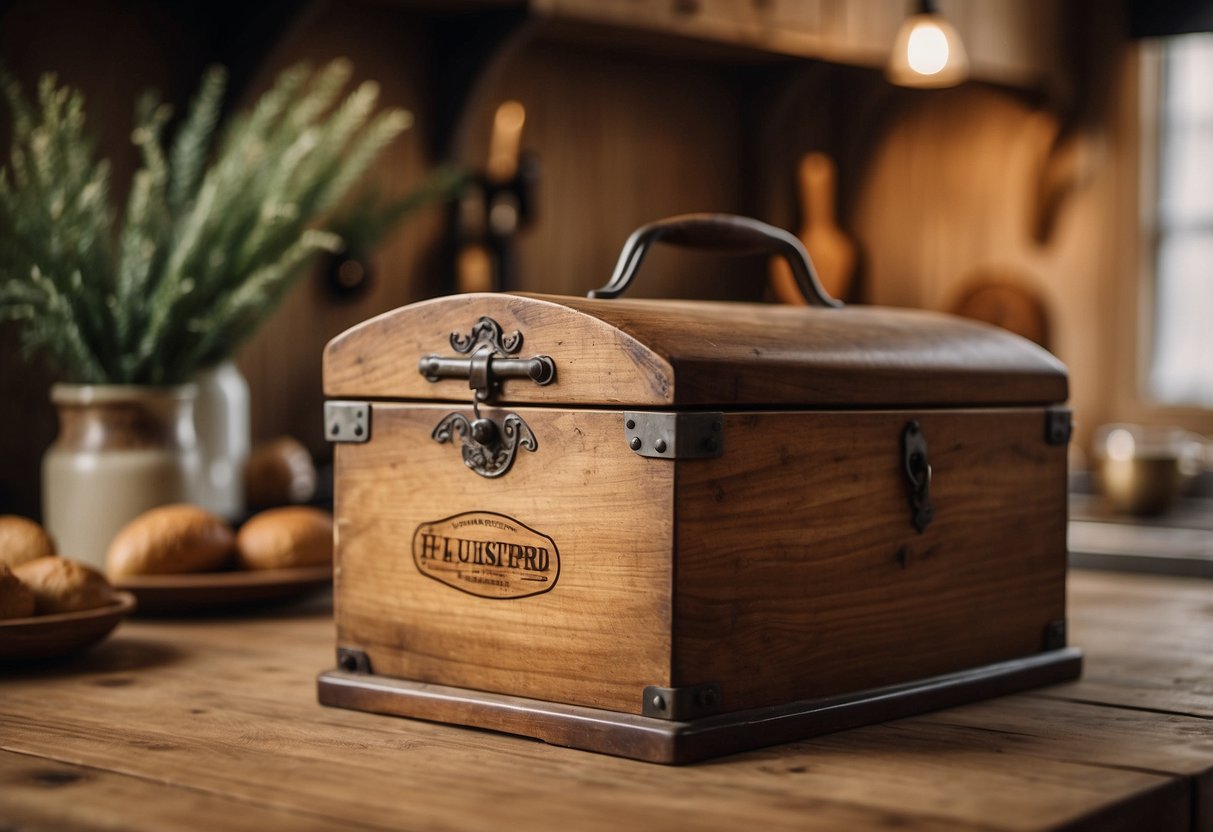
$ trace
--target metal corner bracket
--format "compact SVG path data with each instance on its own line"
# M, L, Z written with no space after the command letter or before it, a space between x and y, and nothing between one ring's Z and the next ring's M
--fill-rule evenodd
M371 432L371 406L369 402L361 401L329 401L324 404L325 434L328 441L336 443L364 443L370 440Z
M723 453L723 435L724 418L722 412L693 412L687 413L665 412L629 411L624 413L625 440L629 448L642 457L669 459L695 459L720 457Z
M1067 625L1067 619L1056 619L1047 623L1044 629L1042 640L1042 649L1045 651L1058 650L1066 647L1068 642Z
M643 691L642 712L644 716L677 721L682 721L711 715L719 712L722 706L722 688L719 682L710 682L697 685L669 688L653 685L646 686Z
M1073 431L1072 414L1071 409L1064 407L1050 407L1045 410L1045 440L1047 444L1057 446L1067 445L1071 440Z
M339 646L336 652L338 669L350 673L373 674L368 656L361 650Z

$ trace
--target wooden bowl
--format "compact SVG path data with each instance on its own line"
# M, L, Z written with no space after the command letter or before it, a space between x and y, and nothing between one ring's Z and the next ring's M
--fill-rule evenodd
M0 662L6 662L58 657L87 648L107 637L122 619L133 612L136 606L136 598L128 592L119 591L114 593L114 602L103 607L75 612L52 614L0 621Z

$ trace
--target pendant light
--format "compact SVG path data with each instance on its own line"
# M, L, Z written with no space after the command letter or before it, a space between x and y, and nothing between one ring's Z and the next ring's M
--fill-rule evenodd
M924 88L939 88L957 85L968 77L969 62L963 44L954 27L940 15L934 0L920 0L916 3L917 12L906 19L897 33L886 75L891 82L902 86Z

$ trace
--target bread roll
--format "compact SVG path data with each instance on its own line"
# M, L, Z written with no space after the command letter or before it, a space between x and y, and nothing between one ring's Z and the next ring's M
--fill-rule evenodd
M0 565L0 619L9 619L29 617L35 614L35 597L31 589L18 578L7 565Z
M35 612L39 615L87 610L107 605L113 601L112 589L102 574L79 563L55 556L49 556L30 561L16 568L13 573L31 590L35 600Z
M259 513L246 522L238 533L236 545L239 567L247 569L276 569L331 564L333 552L333 528L331 516L326 512L310 507L297 506L272 509Z
M264 508L302 503L312 498L316 490L317 474L314 462L310 453L304 445L292 437L284 436L254 448L246 464L244 475L245 498L248 505L254 508Z
M49 534L38 524L23 517L12 515L2 515L0 519L0 564L11 568L38 558L55 554L55 545Z
M196 506L184 504L172 504L150 510L137 517L120 530L109 547L106 559L106 572L113 581L130 575L167 574L214 571L227 566L233 550L234 538L232 530L221 518Z

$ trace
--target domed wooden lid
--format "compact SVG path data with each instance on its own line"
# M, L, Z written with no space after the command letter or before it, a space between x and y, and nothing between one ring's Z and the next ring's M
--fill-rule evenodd
M555 372L549 383L540 384L527 377L499 379L492 402L593 406L749 408L947 407L1062 403L1068 396L1067 370L1055 357L1026 339L988 325L938 313L857 305L841 309L716 302L625 299L605 300L537 295L472 294L443 297L406 306L361 323L330 341L324 356L324 387L328 397L466 401L472 396L467 375L429 380L419 367L427 356L470 362L472 354L496 351L492 361L550 356ZM461 354L453 344L472 344L474 327L484 317L496 322L510 352L492 346L487 338ZM519 345L508 339L515 331L523 336Z

